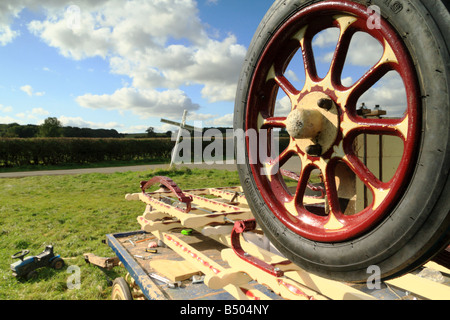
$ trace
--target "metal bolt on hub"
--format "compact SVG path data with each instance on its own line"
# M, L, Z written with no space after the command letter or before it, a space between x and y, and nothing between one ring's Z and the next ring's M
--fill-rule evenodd
M318 144L314 145L311 145L306 148L306 153L311 156L320 156L322 153L322 147Z
M326 110L330 110L333 104L333 101L331 99L327 98L322 98L317 101L317 105L321 108Z

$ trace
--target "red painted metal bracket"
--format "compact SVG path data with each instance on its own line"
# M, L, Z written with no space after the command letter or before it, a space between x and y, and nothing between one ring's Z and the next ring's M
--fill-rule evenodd
M256 221L257 220L253 219L246 220L236 221L232 230L231 235L231 243L233 251L242 259L251 264L274 276L279 277L283 276L284 272L275 267L274 266L248 254L248 253L244 251L240 243L240 234L247 231L253 231L256 227Z
M147 189L151 186L157 183L158 183L166 187L172 192L175 194L179 201L186 204L186 208L181 210L183 210L186 214L187 213L191 210L191 203L193 200L191 196L186 196L173 180L167 177L163 176L156 176L151 179L147 181L141 181L140 186L141 190L145 193L146 188Z
M232 230L231 237L231 246L234 251L240 258L253 265L268 273L273 276L281 278L277 280L278 284L284 286L290 291L297 295L302 296L310 300L314 300L313 296L310 296L305 293L299 288L283 280L284 272L276 267L250 255L241 248L240 241L240 234L247 231L253 231L256 227L256 221L257 220L253 219L246 220L236 221ZM287 260L279 264L289 263L291 262Z

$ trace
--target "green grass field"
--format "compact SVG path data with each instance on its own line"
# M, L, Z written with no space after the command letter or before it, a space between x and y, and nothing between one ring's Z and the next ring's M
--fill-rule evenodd
M140 228L135 218L145 210L145 204L139 201L125 201L124 196L128 193L139 192L139 181L147 180L156 175L164 175L173 179L182 189L239 185L239 178L237 172L214 170L203 170L182 168L174 170L152 170L141 172L130 172L110 174L91 174L64 176L45 176L16 179L0 179L0 262L0 300L110 300L111 288L108 284L107 276L111 279L125 275L125 269L117 267L105 274L98 268L85 262L82 254L90 252L102 257L109 257L115 255L109 246L102 243L106 234L136 230ZM54 270L49 268L39 269L37 278L29 281L19 280L12 276L10 264L16 261L11 259L11 255L23 249L30 249L30 255L35 255L43 251L47 244L53 244L56 253L65 259L66 265L62 270ZM80 268L80 289L69 289L68 283L74 278L67 268L74 265Z

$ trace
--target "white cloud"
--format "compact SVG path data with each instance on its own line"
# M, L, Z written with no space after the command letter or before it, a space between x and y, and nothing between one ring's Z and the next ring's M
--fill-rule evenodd
M387 117L401 117L406 109L407 104L406 91L402 80L397 72L390 72L383 77L381 81L360 97L359 101L364 103L368 108L373 109L375 105L380 105L381 109L387 110Z
M152 89L121 88L110 95L96 95L88 94L78 97L76 100L81 106L96 109L121 110L129 110L142 118L165 116L165 117L178 116L185 110L191 111L199 109L199 105L192 102L190 98L182 91L177 89L171 90L159 91Z
M287 117L290 112L291 112L292 106L290 99L288 96L284 95L281 99L277 100L275 106L274 116L283 116Z
M0 1L0 45L5 46L13 41L17 37L20 35L20 32L16 30L12 30L10 25L13 19L18 16L19 12L23 9L23 5L21 0L15 1Z
M207 121L215 118L219 116L217 115L200 113L192 112L190 113L188 113L187 116L188 120L192 122L192 121L199 122Z
M109 50L109 36L110 32L108 28L102 27L95 28L96 26L94 18L90 14L86 13L82 15L82 20L80 24L80 28L68 28L68 23L67 19L71 19L70 14L66 12L60 20L54 21L50 20L40 21L35 20L29 23L28 28L32 33L41 37L48 45L59 49L62 55L78 60L88 57L100 56L104 58Z
M246 52L245 48L237 43L235 36L231 35L221 41L209 39L201 46L189 46L178 44L171 45L164 47L149 47L142 53L135 53L131 56L115 56L110 59L111 71L116 74L127 75L133 79L133 85L137 88L176 88L182 85L198 84L203 85L202 96L211 102L222 101L233 101L238 78L242 62Z
M315 36L312 42L313 46L317 46L320 48L324 48L328 47L333 46L335 47L337 42L339 38L339 34L340 32L338 28L329 28L322 31Z
M21 90L26 93L30 96L42 96L46 93L44 92L34 92L33 88L29 85L25 85L21 87L20 86L20 91Z
M12 112L13 108L10 106L4 106L0 104L0 111L6 113Z
M320 57L319 58L319 62L324 62L322 63L330 64L332 60L334 55L334 51L330 51L332 52L328 52L324 54Z
M178 131L179 127L173 125L167 124L161 124L161 125L154 127L155 131L158 132L165 132L169 131L176 132ZM143 126L139 126L135 129L139 129L138 130L133 132L146 132L144 131L148 128Z
M16 123L20 122L18 120L13 118L9 116L0 116L0 123L6 124L9 123Z
M33 90L31 86L29 85L25 85L19 88L30 96L34 95L33 94Z
M50 113L50 112L42 108L32 108L34 109L24 111L24 112L17 113L15 116L21 119L36 120L34 121L39 120L42 122L43 122L42 117L48 116Z
M376 39L365 33L357 32L353 37L350 45L348 54L347 59L347 63L357 66L366 66L370 67L376 64L382 56L383 52L383 48L379 42Z
M351 76L341 79L342 86L343 85L347 87L349 87L353 84L353 80Z
M145 100L150 100L146 93L151 92L151 96L156 96L155 90L165 89L166 93L172 98L175 90L187 85L199 85L203 87L201 91L202 97L211 102L222 101L233 101L240 69L246 53L246 48L238 43L236 37L231 34L221 40L211 37L207 33L208 28L200 19L196 1L192 0L160 0L156 1L124 0L101 1L96 4L83 1L77 4L79 10L72 10L53 0L44 0L42 5L49 9L46 20L33 20L28 25L28 29L50 46L58 49L63 56L77 60L93 57L101 57L109 62L111 73L130 77L132 88ZM96 107L100 105L111 108L112 98L124 92L131 94L128 87L117 90L114 94L97 96L87 94L77 99L83 106ZM160 101L156 106L164 105L166 114L177 113L188 104L188 109L193 110L199 108L183 98L165 104ZM113 106L122 110L143 111L146 116L157 116L157 108L146 105L144 109L141 102L138 107L134 104L127 104L123 101ZM21 0L31 6L29 0ZM211 5L218 1L209 1ZM175 105L177 101L182 104ZM71 27L75 21L75 27Z
M38 115L43 116L51 114L46 110L42 108L34 108L31 110L31 114L36 115Z
M371 36L362 32L356 32L353 36L351 41L346 60L346 64L350 64L354 66L358 66L369 67L375 65L381 57L383 52L383 48L379 42ZM325 63L330 63L334 55L334 50L336 47L337 42L339 38L339 28L328 28L314 37L313 46L322 49L332 49L332 51L328 51L319 55L317 61Z
M65 126L69 126L82 128L101 129L116 129L121 128L124 126L116 122L100 123L85 120L80 117L74 117L60 116L58 119L64 127Z
M293 70L290 69L285 72L285 77L290 80L288 81L295 82L299 82L300 80L297 75Z
M232 112L231 114L227 114L218 118L206 122L207 127L208 126L221 127L233 127L233 119L234 115Z
M0 45L4 46L13 41L13 39L17 37L20 33L21 32L11 30L9 26L5 25L0 25Z

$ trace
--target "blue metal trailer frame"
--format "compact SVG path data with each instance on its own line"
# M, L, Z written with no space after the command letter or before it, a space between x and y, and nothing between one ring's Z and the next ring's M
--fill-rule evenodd
M106 235L107 243L115 253L132 278L133 278L142 291L142 292L147 299L154 300L166 300L167 298L157 285L156 285L145 271L134 258L118 240L118 238L128 237L134 235L145 234L145 231L133 231L129 232L110 234Z
M110 234L106 234L106 242L120 260L123 266L139 287L147 300L189 300L193 299L208 300L226 300L235 299L229 293L224 290L214 290L208 287L203 283L180 288L170 288L164 285L159 285L150 277L148 273L139 263L136 259L127 249L120 240L121 239L134 236L147 235L151 235L151 234L141 230L137 231L133 231Z

